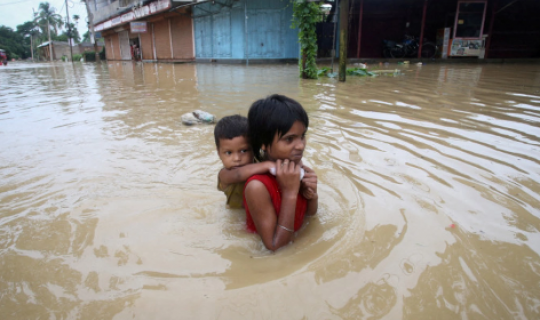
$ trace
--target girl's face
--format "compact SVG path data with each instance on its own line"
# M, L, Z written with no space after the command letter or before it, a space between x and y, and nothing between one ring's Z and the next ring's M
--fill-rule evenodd
M299 121L295 121L289 131L279 138L277 132L270 146L263 145L262 148L268 160L272 161L288 159L295 162L297 165L301 161L306 144L306 140L305 136L307 129L303 123Z

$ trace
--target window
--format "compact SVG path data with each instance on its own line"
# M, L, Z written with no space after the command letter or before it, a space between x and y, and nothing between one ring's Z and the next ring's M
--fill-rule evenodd
M454 32L454 38L465 38L480 39L482 36L484 20L485 20L486 6L486 1L459 1L456 16Z

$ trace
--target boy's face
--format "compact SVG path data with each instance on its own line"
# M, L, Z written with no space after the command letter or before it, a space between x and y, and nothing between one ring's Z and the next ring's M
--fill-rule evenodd
M230 169L243 166L253 162L253 153L249 144L244 136L239 136L232 139L220 139L219 141L218 154L225 168Z

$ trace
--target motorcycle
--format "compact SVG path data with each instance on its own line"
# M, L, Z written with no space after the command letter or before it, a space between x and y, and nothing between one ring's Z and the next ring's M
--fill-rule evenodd
M397 44L395 41L389 40L383 40L383 57L386 58L392 58L391 51Z
M418 57L418 51L420 47L419 38L414 37L412 36L406 35L402 43L398 43L394 41L388 40L383 40L383 56L386 58L393 58L414 57ZM435 43L427 41L425 38L422 44L421 58L432 58L436 55L437 51L437 47Z

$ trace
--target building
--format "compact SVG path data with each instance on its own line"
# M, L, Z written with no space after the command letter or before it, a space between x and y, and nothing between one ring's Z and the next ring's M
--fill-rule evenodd
M246 61L262 61L298 59L299 53L298 30L291 28L293 13L291 1L287 0L282 1L272 0L240 0L236 1L209 1L193 6L193 13L196 61L205 61L233 62Z
M145 61L206 61L231 62L284 60L299 59L298 31L290 27L293 13L292 0L92 0L88 0L89 7L94 15L95 30L102 33L105 40L107 60L130 60L140 58ZM468 57L489 58L529 58L540 57L540 19L535 18L540 9L540 1L534 0L349 0L348 58L379 58L383 56L383 40L402 41L406 35L433 42L438 42L445 46L440 55L452 58ZM329 56L333 50L339 51L338 26L334 24L339 0L327 0L318 3L333 7L329 14L320 16L322 21L318 27L319 47L319 57Z
M66 41L52 41L51 46L52 48L53 60L60 60L64 56L68 58L71 57L71 53L76 54L81 54L88 51L94 51L94 45L89 42L85 42L74 45L70 50L70 44ZM45 42L37 47L39 56L46 61L50 60L49 46L49 42ZM98 42L98 50L101 51L104 44Z
M129 60L141 58L145 61L194 61L193 27L190 7L194 2L189 1L153 0L88 0L88 5L94 16L95 31L100 32L105 40L105 47L107 60Z
M481 54L486 58L494 59L509 58L540 58L540 19L536 18L540 10L540 1L533 0L370 0L350 0L350 10L348 40L348 58L373 58L382 57L382 40L402 41L406 33L419 38L422 36L429 41L435 42L441 30L447 29L449 39L447 53L450 58L459 58L463 56L477 57ZM478 45L482 46L483 51L475 49Z
M144 61L221 61L234 62L250 60L259 61L297 59L299 52L297 30L290 28L292 17L292 6L290 0L236 0L202 1L140 0L88 0L89 8L94 15L95 31L101 32L105 40L106 55L108 60L130 60L138 58L138 52Z

